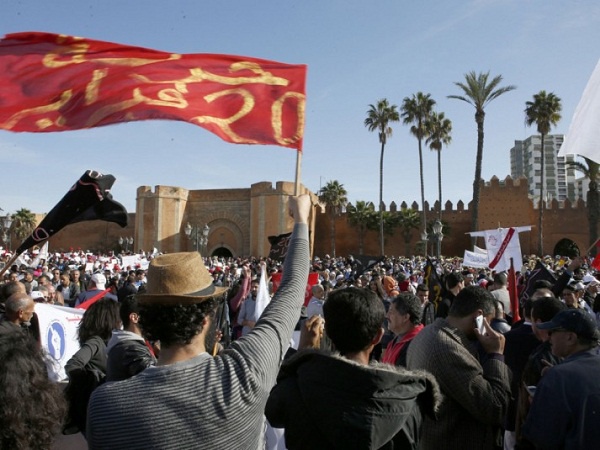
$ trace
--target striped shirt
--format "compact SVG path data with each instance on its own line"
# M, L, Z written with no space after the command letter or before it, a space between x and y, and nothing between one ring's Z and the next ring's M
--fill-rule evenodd
M236 341L220 355L213 357L206 353L185 361L169 365L150 367L128 380L103 385L94 392L90 401L88 416L87 438L90 449L165 449L257 449L262 440L264 407L271 388L275 383L280 363L287 348L303 302L309 265L308 228L306 224L296 224L286 258L282 282L275 296L251 332L246 336Z

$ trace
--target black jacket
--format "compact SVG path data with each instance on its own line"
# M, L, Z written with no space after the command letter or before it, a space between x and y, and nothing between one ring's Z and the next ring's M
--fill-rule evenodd
M119 330L114 332L107 346L108 353L107 366L107 381L118 381L127 379L137 374L146 368L156 364L156 360L145 343L143 338L132 332Z
M423 372L415 372L385 364L373 363L368 366L360 365L339 356L318 351L304 351L285 361L278 377L278 383L272 390L265 409L265 415L273 427L285 428L286 445L289 450L304 449L391 449L418 448L423 413L433 415L439 401L439 389L433 377Z

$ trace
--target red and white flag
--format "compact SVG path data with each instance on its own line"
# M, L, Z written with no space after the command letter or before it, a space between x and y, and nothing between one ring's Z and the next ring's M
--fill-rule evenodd
M523 264L522 259L522 254L518 236L520 232L531 231L531 226L502 228L477 232L470 232L471 236L485 238L486 247L488 259L488 267L498 272L509 271L512 259L515 268L521 268Z

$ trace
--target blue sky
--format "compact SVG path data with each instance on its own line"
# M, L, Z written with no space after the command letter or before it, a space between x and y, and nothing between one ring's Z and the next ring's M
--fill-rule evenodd
M521 0L407 1L303 0L218 1L58 0L24 0L4 2L0 19L0 32L41 31L68 34L179 53L219 53L241 55L308 65L307 112L301 181L315 192L329 180L337 180L347 188L349 200L378 201L380 147L375 133L369 133L363 124L369 105L384 97L400 107L403 98L420 91L431 94L437 102L436 108L453 121L453 143L443 150L443 199L467 202L471 199L476 147L476 131L473 106L446 97L461 92L453 83L472 70L502 74L505 84L517 85L517 89L493 101L486 110L483 176L487 181L493 174L502 179L510 173L509 152L515 141L535 133L524 125L524 103L542 89L556 93L563 101L563 118L554 132L565 133L586 83L600 57L600 3L596 0ZM230 145L198 126L172 121L145 121L72 132L31 134L0 131L0 207L11 213L23 207L39 213L48 212L87 168L116 176L112 195L133 213L137 187L165 185L196 189L241 188L262 181L294 180L296 151L273 146ZM384 202L420 201L417 141L407 127L397 122L385 153ZM424 150L425 198L432 203L437 199L437 169L435 152Z

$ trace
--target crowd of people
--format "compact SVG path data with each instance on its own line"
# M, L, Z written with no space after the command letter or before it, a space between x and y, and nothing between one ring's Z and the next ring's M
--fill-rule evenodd
M26 264L9 267L1 288L0 354L0 440L0 448L50 448L54 432L83 432L91 449L278 448L290 449L462 449L595 448L600 439L600 357L598 353L600 310L597 274L586 257L524 257L524 265L512 281L504 272L464 267L460 258L386 257L367 263L358 256L309 258L308 225L309 198L302 196L290 200L295 225L285 262L261 258L202 258L197 252L154 255L144 265L125 267L118 255L53 254L32 267ZM70 382L64 394L40 372L48 355L39 349L34 310L36 302L87 308L79 326L80 349L65 366ZM40 398L40 414L7 406L21 390L25 399ZM270 301L266 307L259 306L261 276L265 278ZM270 429L281 429L284 437L273 445ZM551 278L536 279L540 262ZM510 287L519 293L520 302L511 301ZM300 330L300 338L290 347L293 330ZM306 281L312 271L317 281L307 288ZM28 434L23 431L22 420L30 424Z

